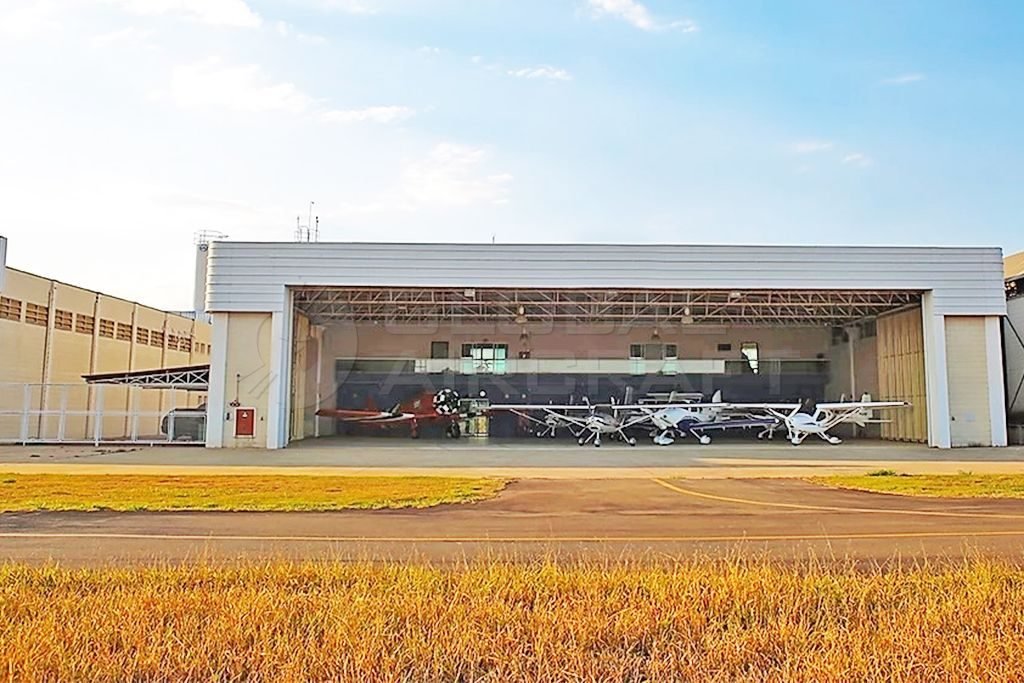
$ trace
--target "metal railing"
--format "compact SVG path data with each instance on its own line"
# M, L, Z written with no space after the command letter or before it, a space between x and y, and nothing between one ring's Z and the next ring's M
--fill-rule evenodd
M205 409L195 406L196 400L183 391L169 390L148 390L137 387L124 387L101 385L0 383L0 443L17 444L120 444L205 443Z

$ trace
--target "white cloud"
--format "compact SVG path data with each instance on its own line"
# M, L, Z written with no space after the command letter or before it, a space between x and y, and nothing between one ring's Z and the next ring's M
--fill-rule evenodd
M485 148L451 143L442 143L436 145L425 158L405 162L402 169L400 193L408 204L423 206L457 207L478 204L502 204L507 202L508 186L513 178L508 173L492 174L481 172L489 154Z
M542 79L568 81L572 79L571 75L567 70L546 65L539 65L541 66L527 67L509 70L508 75L518 78L533 79Z
M656 19L646 6L636 0L587 0L587 4L595 18L610 16L620 19L641 30L648 31L678 30L685 33L697 32L699 28L695 22L689 19L676 20L667 22Z
M346 110L328 108L323 101L313 97L291 82L274 80L258 64L230 65L217 58L212 58L196 64L179 66L173 70L169 87L155 94L157 99L170 101L180 107L188 109L223 109L252 112L280 112L289 114L311 116L327 123L391 123L408 119L416 113L414 109L402 106L378 106Z
M275 82L266 75L258 65L227 65L216 57L203 62L174 68L169 89L158 94L184 108L222 108L241 111L260 112L278 111L296 114L306 113L315 106L316 101L291 82Z
M926 76L921 73L909 73L887 78L882 80L881 83L885 85L905 85L925 80Z
M148 47L153 47L151 41L152 31L140 29L136 27L128 27L117 30L93 36L90 43L95 47L104 47L114 45L140 45Z
M798 154L811 154L833 150L835 144L830 141L816 140L806 140L793 143L791 147L794 152Z
M870 166L872 164L872 160L866 155L860 152L855 152L845 155L842 159L842 165L851 165L863 168Z
M27 39L52 30L58 26L57 19L59 12L56 3L51 0L39 0L0 11L0 36L6 36L14 38Z
M383 124L397 122L411 118L416 113L414 109L402 106L377 106L359 109L323 111L320 115L322 121L337 123L379 123Z
M442 49L434 46L425 45L417 48L417 52L421 54L428 55L432 56L441 54L443 51Z
M274 30L281 36L285 38L291 38L303 43L320 45L328 42L324 36L305 33L299 30L293 25L285 21L276 21L274 24Z
M372 15L378 13L378 9L370 4L361 0L319 0L314 3L319 9L340 11L345 13L357 15Z
M258 14L250 8L244 0L104 0L109 4L115 5L130 13L147 16L176 15L205 24L244 28L254 28L260 26L261 20Z

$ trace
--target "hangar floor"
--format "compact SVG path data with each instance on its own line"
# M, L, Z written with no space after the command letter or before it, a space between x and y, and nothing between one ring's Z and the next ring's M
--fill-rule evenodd
M663 448L645 443L632 448L612 442L599 448L580 447L571 441L518 440L413 440L406 438L326 437L301 441L284 450L242 449L209 449L174 446L109 448L61 446L0 447L0 471L26 471L37 468L65 467L81 473L111 471L125 474L135 471L158 471L170 474L193 471L235 473L266 473L272 470L307 474L408 474L498 476L521 478L646 478L654 475L709 478L794 477L833 473L855 473L890 468L907 473L1024 472L1024 447L938 450L919 445L867 440L853 440L837 446L808 442L796 448L785 442L720 441L707 446L685 443Z

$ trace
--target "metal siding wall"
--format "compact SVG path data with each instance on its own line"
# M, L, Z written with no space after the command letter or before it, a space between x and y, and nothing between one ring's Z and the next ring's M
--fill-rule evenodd
M949 385L950 422L952 447L992 446L985 317L946 317L947 370Z
M921 308L913 309L881 317L877 320L877 345L879 400L908 400L912 405L910 409L890 411L891 423L881 425L882 439L926 443L928 439L923 330Z
M805 247L666 245L497 245L476 244L260 243L214 242L210 249L207 309L213 311L282 311L285 301L282 290L288 286L312 285L323 286L587 287L785 289L880 289L933 290L937 314L1000 315L1005 314L1002 256L999 248Z

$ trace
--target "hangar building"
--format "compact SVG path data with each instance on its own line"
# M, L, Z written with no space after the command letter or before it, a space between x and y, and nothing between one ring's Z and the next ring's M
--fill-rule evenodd
M912 402L874 435L884 439L924 443L940 448L1007 443L1000 317L1006 313L1002 254L999 248L793 246L391 244L359 243L252 243L223 241L210 244L205 305L213 320L207 447L283 447L300 439L336 434L339 425L315 415L319 408L388 406L419 391L450 386L464 395L502 402L608 400L629 387L637 392L721 390L730 401L821 400L862 395ZM496 418L485 429L494 436L512 435L515 427Z
M204 321L154 308L6 266L6 240L0 236L0 443L61 442L101 442L151 439L161 442L161 420L175 408L198 408L205 400L204 393L159 389L138 390L127 386L95 386L87 384L83 376L110 373L119 375L157 368L198 366L209 362L211 327Z

